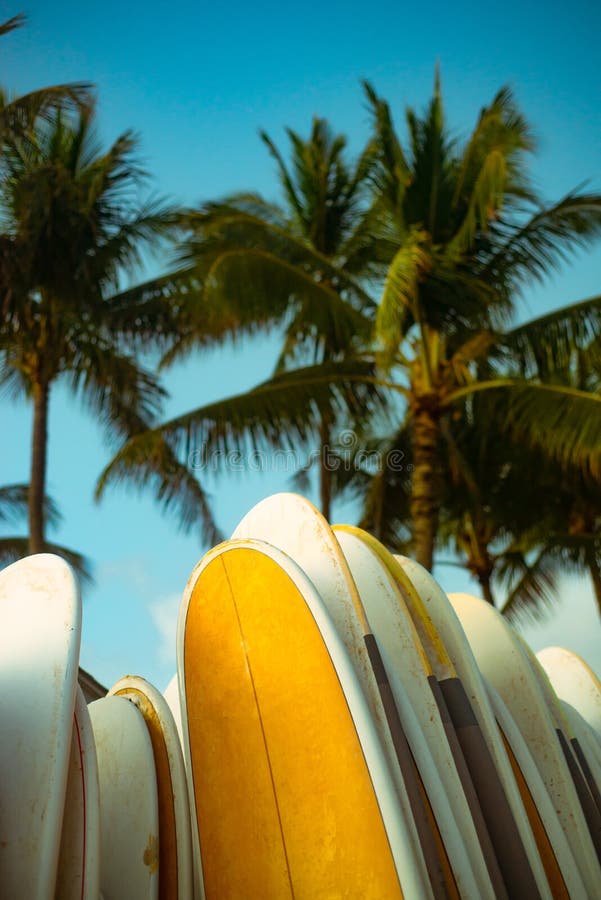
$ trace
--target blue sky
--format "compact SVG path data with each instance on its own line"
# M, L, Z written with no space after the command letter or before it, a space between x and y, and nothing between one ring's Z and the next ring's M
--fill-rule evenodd
M537 185L549 200L586 181L601 191L601 71L598 60L601 8L597 2L484 5L465 3L402 4L308 3L298 6L271 3L231 4L138 2L91 4L31 1L27 27L1 40L0 83L20 93L44 84L80 80L96 83L101 134L106 143L130 127L141 134L143 159L153 176L151 189L176 201L191 204L240 189L258 190L273 200L279 197L272 164L256 133L262 127L284 147L284 126L307 133L313 114L324 116L349 136L351 149L358 149L368 133L368 120L359 80L367 77L390 102L399 122L406 104L422 107L430 95L435 61L440 61L448 120L460 137L470 130L479 109L504 84L510 84L539 138L539 152L533 172ZM144 675L163 689L174 669L173 624L179 596L203 548L197 537L178 534L176 521L163 517L151 498L114 489L99 507L92 504L93 483L112 452L96 423L60 388L51 399L49 486L66 519L55 538L88 554L96 564L96 586L85 597L82 663L108 685L127 672ZM268 338L195 358L171 371L165 382L171 394L165 413L170 416L250 386L269 374L276 348L276 339ZM601 670L601 632L587 584L571 579L564 582L555 615L545 626L524 631L535 647L565 642ZM601 246L579 256L547 285L532 287L524 297L522 316L535 315L601 290ZM209 480L216 514L224 533L229 533L249 507L267 493L290 487L286 472L236 474ZM12 403L0 397L2 436L0 479L5 484L28 479L30 413L24 402ZM440 568L436 575L448 591L469 588L467 577L457 570ZM340 509L336 518L353 519L354 509ZM2 19L20 10L2 3Z

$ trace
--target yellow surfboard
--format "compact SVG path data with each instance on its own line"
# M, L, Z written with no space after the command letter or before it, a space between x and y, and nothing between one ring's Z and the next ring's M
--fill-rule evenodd
M402 839L389 798L395 795L369 712L346 652L316 591L300 569L279 550L257 541L230 541L207 554L190 577L182 605L178 627L178 663L185 749L192 805L193 835L200 858L205 896L211 898L278 898L378 898L390 900L404 896L390 845ZM405 865L415 866L408 847Z

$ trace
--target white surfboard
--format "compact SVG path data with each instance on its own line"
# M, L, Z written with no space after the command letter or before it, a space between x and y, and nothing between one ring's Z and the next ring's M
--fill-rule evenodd
M379 647L409 742L445 846L460 896L479 898L491 891L490 879L477 834L435 699L428 680L434 676L404 601L391 575L357 529L344 526L334 526L333 530L348 563Z
M566 898L586 897L587 893L578 867L566 836L538 768L521 733L502 698L490 683L485 682L485 688L503 739L511 755L510 761L537 843L538 851L543 861L553 898Z
M64 561L53 555L41 554L20 560L0 572L0 881L3 900L50 900L54 894L73 727L81 629L81 606L78 588L71 570Z
M450 594L450 598L469 640L480 670L502 697L527 743L556 809L588 891L594 896L601 882L601 869L578 795L546 700L519 639L511 627L491 605L465 594Z
M595 730L601 742L601 683L595 673L578 655L571 651L560 647L548 647L538 653L537 658L545 670L559 698L572 705L580 714Z
M135 704L142 714L149 732L153 749L157 779L159 814L159 897L177 900L190 900L193 890L190 815L186 777L180 740L173 716L165 699L158 690L141 677L127 676L116 683L109 692L109 696L123 697Z
M601 863L601 785L594 773L594 762L585 751L573 729L570 717L565 714L562 703L556 694L545 670L530 647L521 636L517 635L542 694L543 694L557 733L561 740L564 751L591 834L596 844L597 856Z
M572 705L563 700L560 701L564 715L569 722L574 740L578 743L585 755L593 777L597 786L601 785L601 746L597 739L596 732Z
M548 897L550 889L538 848L520 792L516 783L510 760L497 726L497 722L479 669L469 642L455 611L447 596L433 576L415 561L403 556L394 556L405 576L417 591L423 604L465 690L491 757L536 881L541 896Z
M281 493L267 498L256 505L242 520L233 533L233 539L255 539L267 542L287 554L306 574L315 586L325 605L354 665L374 720L396 788L396 799L411 832L415 858L419 860L424 891L430 884L430 876L422 848L406 783L397 758L397 752L389 726L378 682L373 669L364 637L369 627L362 615L359 595L339 545L325 519L309 501L293 493Z
M183 752L183 731L181 709L179 692L178 675L176 671L162 694L172 714Z
M98 762L100 798L101 836L101 860L100 873L101 889L104 900L122 900L130 897L139 900L158 900L159 834L157 785L152 744L143 716L134 704L125 698L112 696L95 701L88 706L93 728Z
M352 664L318 593L302 570L282 552L258 540L227 541L204 556L188 582L180 610L177 646L185 750L193 819L193 838L207 900L246 897L278 898L335 896L420 898L428 896L377 733Z
M512 895L545 896L545 881L540 864L535 856L534 865L538 865L539 877L537 881L525 850L492 758L479 728L479 724L469 696L435 623L430 605L426 603L401 564L402 558L396 558L376 539L367 534L366 538L395 580L405 602L437 680L437 700L449 720L447 730L464 788L473 816L495 890L500 895L506 890Z
M82 690L78 686L76 699L70 760L63 819L60 851L55 896L55 900L96 900L99 894L100 858L100 819L98 774L96 752L92 728L88 710Z

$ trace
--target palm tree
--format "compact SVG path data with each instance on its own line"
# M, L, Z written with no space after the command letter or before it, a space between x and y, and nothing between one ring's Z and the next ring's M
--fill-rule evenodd
M196 439L220 448L250 440L271 442L304 438L319 431L319 423L348 399L366 433L372 408L358 393L374 385L403 401L390 406L399 412L383 442L392 448L401 434L413 469L408 482L411 547L419 562L431 569L442 501L444 461L452 449L452 417L471 414L475 405L497 420L498 428L527 445L544 447L551 458L599 470L601 438L601 396L502 367L502 357L524 339L534 354L535 333L508 332L519 293L531 280L542 280L576 247L588 245L601 231L601 198L595 194L572 193L553 205L543 205L528 182L526 160L535 147L529 128L507 88L482 110L470 138L463 144L450 138L444 119L438 75L432 100L423 117L408 110L408 148L404 148L395 131L388 105L366 84L374 119L374 149L370 150L370 176L375 197L372 207L377 213L377 230L389 254L392 239L396 248L386 276L376 318L374 354L348 354L341 364L331 359L286 371L247 393L166 422L153 434L178 451ZM209 247L211 279L235 265L239 270L235 279L222 279L223 296L242 290L244 271L251 308L255 295L254 274L266 268L254 265L257 226L237 219L239 248L225 254L219 244ZM601 304L598 298L557 313L554 330L576 346L599 332ZM128 467L141 465L150 436L122 447L114 471L124 478ZM381 523L384 498L381 489L373 494ZM280 249L282 277L290 270L286 253ZM298 281L294 272L283 295L289 297Z
M29 489L27 485L17 484L0 487L0 523L3 527L15 521L27 518ZM28 554L28 538L21 536L5 536L0 538L0 568ZM46 548L48 552L56 553L66 559L77 573L82 581L90 583L92 580L90 564L82 555L59 545L47 543ZM49 526L55 527L61 522L61 517L55 502L47 496L44 502L44 511L45 519Z
M236 195L218 203L211 203L186 217L186 224L192 231L182 258L204 273L205 292L220 309L236 307L255 327L285 321L285 335L275 374L303 364L333 363L349 357L369 344L375 307L369 288L384 274L391 250L378 222L378 207L367 200L366 183L373 161L373 147L368 145L353 164L346 158L346 137L334 134L325 119L315 118L308 140L288 128L287 132L291 147L289 166L271 138L261 131L261 137L275 161L285 205L277 206L256 195ZM321 509L329 518L331 497L330 473L325 462L324 449L331 444L334 423L324 411L319 421L320 462L319 473ZM169 355L170 362L196 338L193 328L187 337L182 336ZM200 339L205 334L201 324Z
M260 134L276 163L285 205L277 206L254 194L239 194L187 213L181 223L189 231L180 256L181 270L174 279L157 280L155 289L173 297L176 293L184 311L176 339L162 362L166 366L190 351L241 333L252 333L284 322L284 339L273 378L265 388L260 387L241 405L221 403L199 410L186 419L188 430L194 421L221 443L247 422L259 437L278 440L282 430L288 428L297 439L315 433L321 447L319 472L321 507L329 516L332 478L325 457L337 415L332 405L338 392L326 383L334 370L339 376L344 370L343 363L369 345L375 307L369 288L382 276L391 251L385 234L380 228L377 208L366 195L366 181L372 162L372 148L368 145L354 164L346 158L346 138L333 134L326 121L316 117L308 140L288 129L291 151L290 166L267 134ZM121 452L100 478L98 494L112 481L124 479L151 480L173 499L177 492L166 472L160 472L161 436L157 433L137 440L137 450ZM294 397L295 381L285 374L304 362L308 381ZM277 411L268 398L281 392L283 384L288 395L289 408ZM361 389L347 386L341 389L353 403ZM320 394L324 403L314 404Z
M398 248L389 268L378 312L376 335L381 360L396 382L395 389L406 396L413 469L410 498L413 550L419 562L431 569L442 496L441 473L443 456L452 451L446 438L453 410L478 393L491 395L497 416L504 416L506 428L530 443L543 443L559 457L599 457L591 438L601 427L599 397L555 384L544 384L521 378L510 378L491 362L505 339L502 332L513 316L517 296L528 282L546 277L573 247L585 245L601 233L601 196L572 193L554 205L542 205L529 183L525 163L535 146L529 128L508 90L503 88L481 113L474 130L464 145L451 139L445 125L438 73L433 97L423 118L410 109L407 114L409 145L404 149L396 134L388 106L368 84L365 89L373 111L378 161L373 177L376 193L387 209L397 234ZM579 309L593 331L599 326L601 304L597 299ZM571 314L568 310L561 318L565 325ZM543 423L553 427L545 437Z
M140 261L140 248L155 244L171 220L171 213L157 202L138 203L137 188L143 173L135 157L137 142L132 133L125 133L106 151L101 151L93 131L93 109L87 107L75 113L61 108L39 120L29 138L12 136L0 161L0 385L16 394L23 394L32 402L33 416L29 502L29 553L39 552L46 547L44 498L45 494L48 406L56 382L66 383L115 435L126 436L149 425L164 393L153 375L142 369L125 343L125 336L151 331L153 323L119 292L120 279Z

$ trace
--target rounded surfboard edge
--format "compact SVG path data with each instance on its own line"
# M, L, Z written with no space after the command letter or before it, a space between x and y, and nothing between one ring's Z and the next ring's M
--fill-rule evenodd
M575 707L563 700L559 700L564 714L569 723L574 741L578 742L583 751L598 789L601 784L601 747L596 738L596 732L582 716Z
M193 895L190 814L186 776L180 740L173 715L163 695L145 679L137 676L124 676L109 690L108 696L124 697L134 703L143 715L152 743L157 781L159 820L159 900L187 900Z
M594 896L601 881L601 870L589 828L558 733L545 696L521 641L509 624L491 605L468 594L450 594L449 598L467 635L481 672L498 692L508 708L527 743L556 809L588 890Z
M547 647L537 653L537 658L545 670L559 698L572 705L596 732L601 743L601 681L591 667L577 654L562 647Z
M371 717L350 661L315 588L294 562L272 546L252 539L224 543L206 555L193 573L184 594L178 626L178 667L181 679L183 723L194 827L198 837L206 898L252 896L279 898L344 894L349 897L427 897Z
M379 558L395 582L404 604L411 617L433 672L430 684L443 718L447 737L475 827L494 891L502 897L507 889L510 894L548 897L549 891L544 872L536 856L536 847L532 846L533 866L528 858L494 763L483 736L470 699L436 622L433 611L400 562L373 536L358 528L349 528L351 532L361 538ZM441 590L428 573L423 570L439 594ZM422 589L429 586L427 582L420 584Z
M537 885L542 897L549 897L550 888L535 838L513 770L506 746L502 739L486 686L467 637L459 619L448 597L431 573L414 560L400 555L395 555L395 560L418 593L443 643L466 693L504 794ZM497 845L502 839L497 837Z
M96 751L91 721L83 692L78 685L74 717L72 742L66 793L55 895L55 900L95 900L99 895L100 873L100 817L98 772Z
M178 673L176 672L171 679L163 692L163 696L172 714L183 752L183 730L180 699L179 690Z
M346 526L334 526L333 530L346 558L380 649L413 755L426 791L456 882L456 889L461 897L477 897L494 896L486 865L436 702L429 683L432 671L404 601L391 574L358 529Z
M81 604L78 587L72 571L62 559L49 553L20 559L0 572L0 771L2 775L2 796L0 806L0 881L2 896L8 900L53 900L56 881L65 797L71 752L81 631Z
M134 897L138 900L158 900L158 872L159 858L158 835L158 805L157 782L151 740L143 715L133 703L122 697L110 696L95 701L88 706L93 728L98 761L101 825L100 886L104 900L120 900L124 897Z
M489 682L485 681L485 686L514 774L535 838L540 858L543 863L554 898L586 897L587 893L577 864L562 826L541 775L525 740L501 696Z
M520 634L516 633L531 668L554 724L558 736L591 833L599 861L601 864L601 798L600 785L594 771L595 763L574 732L571 719L564 711L563 705L556 693L544 668L530 647Z

